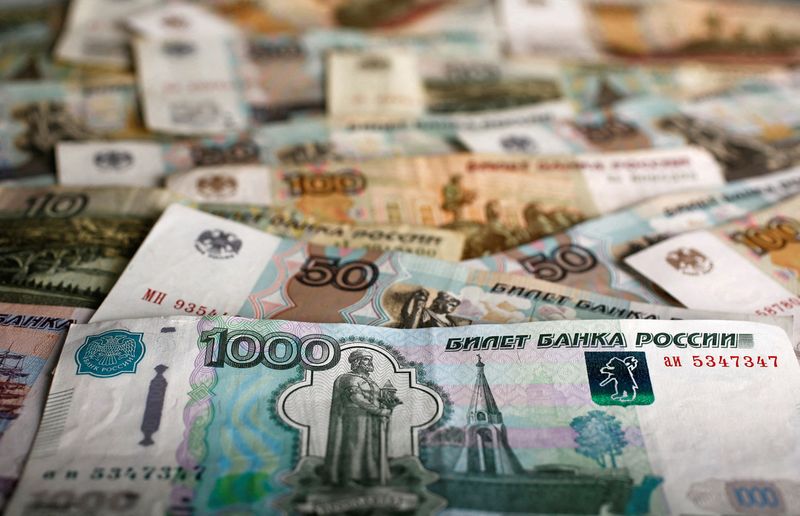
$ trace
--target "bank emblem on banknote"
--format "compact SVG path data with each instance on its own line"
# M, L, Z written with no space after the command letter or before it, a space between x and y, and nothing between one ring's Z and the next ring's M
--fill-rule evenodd
M200 253L215 259L228 259L234 257L240 252L242 245L241 239L234 234L216 229L204 231L200 234L195 242L195 247Z
M120 172L129 168L134 162L134 158L131 153L123 150L109 150L96 153L93 159L94 164L100 169L104 171Z
M697 276L706 274L713 269L713 262L702 253L696 249L683 247L667 253L666 261L674 268L684 274L692 276Z
M205 197L215 199L228 198L236 194L238 186L236 178L232 177L227 177L223 175L216 174L199 178L196 183L196 187L199 193Z
M179 58L185 56L192 55L195 51L195 47L190 43L183 41L168 41L163 45L162 49L165 54L170 56Z
M86 338L84 343L77 351L75 357L78 368L76 374L87 374L99 378L109 378L125 373L135 373L137 365L143 358L145 351L145 346L142 339L143 333L136 333L123 330L111 330L98 335L92 335Z
M510 135L503 138L500 143L503 149L508 152L533 153L536 151L536 143L530 138L523 135Z
M647 405L653 403L654 397L645 355L643 352L585 352L585 358L592 400L599 405Z

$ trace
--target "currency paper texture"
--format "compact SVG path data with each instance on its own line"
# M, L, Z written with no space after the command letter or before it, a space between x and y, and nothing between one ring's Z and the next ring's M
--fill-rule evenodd
M98 305L164 208L180 198L163 189L133 188L16 188L0 188L0 301L93 308Z
M477 323L510 323L537 320L579 319L747 319L774 324L792 333L792 318L769 318L692 310L626 301L526 277L477 271L450 263L407 254L333 248L282 239L177 204L166 211L96 313L92 321L164 315L242 315L248 317L320 322L344 322L405 328L462 326Z
M406 330L359 326L252 320L234 317L164 317L73 326L66 339L32 455L7 513L39 512L203 513L233 510L263 513L337 513L358 508L388 513L577 514L728 514L749 512L747 493L758 492L782 513L800 513L800 447L797 408L800 403L800 367L783 330L749 322L685 321L575 321Z
M678 145L695 145L710 151L723 168L726 179L730 181L757 176L784 169L797 163L800 158L797 129L800 113L796 86L784 86L767 81L742 81L722 88L718 91L683 101L663 95L636 95L632 85L639 69L627 69L629 77L613 78L588 76L584 81L574 80L584 86L572 95L586 103L590 110L578 116L515 126L459 130L459 138L472 152L492 152L538 154L565 152L595 152L650 148L669 148ZM586 81L597 83L594 89L586 85Z
M271 167L267 171L270 195L259 204L287 207L322 221L341 222L402 223L437 227L462 232L466 237L465 257L469 258L501 251L565 229L584 219L613 211L646 198L670 192L719 186L724 183L719 167L705 151L693 148L533 158L486 155L452 154L437 156L391 158L378 160L333 162L314 165Z
M41 418L50 385L50 375L60 355L60 348L70 324L87 322L93 310L55 306L0 303L0 462L4 465L0 477L0 511L5 506L21 473Z
M139 119L135 85L129 77L80 81L11 81L0 84L0 152L0 179L20 179L52 173L53 168L52 152L58 142L91 138L133 138L141 135L143 128Z
M800 253L798 242L800 231L800 199L796 196L790 199L709 230L692 232L674 237L627 258L625 262L687 306L699 308L712 306L727 311L772 315L790 313L800 307L800 284L798 280L798 260Z
M161 177L178 172L188 171L196 167L247 164L282 165L286 166L331 161L374 159L402 155L430 155L452 153L463 149L456 141L456 131L462 128L507 127L567 116L572 112L570 106L563 101L522 108L473 114L428 115L415 118L340 118L333 120L310 118L261 125L247 132L204 138L152 141L60 141L57 146L57 169L59 182L66 185L113 184L140 186L159 186Z
M467 266L488 270L532 275L540 279L622 298L653 302L664 302L664 296L627 268L622 261L625 257L678 233L710 227L745 215L800 192L800 169L791 169L784 172L770 174L758 178L736 181L714 190L680 192L656 197L623 210L580 223L561 233L540 239L503 252L463 262ZM720 308L707 303L704 308L715 309Z

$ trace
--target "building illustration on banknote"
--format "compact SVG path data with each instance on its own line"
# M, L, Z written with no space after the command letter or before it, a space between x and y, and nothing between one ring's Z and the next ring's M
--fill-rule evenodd
M590 458L597 467L579 466L583 461L549 464L525 464L515 449L514 435L506 425L501 407L486 376L487 362L478 354L466 420L443 427L452 394L438 386L420 382L419 370L403 365L395 348L356 339L343 345L339 364L325 371L307 371L302 381L290 385L275 400L280 419L299 431L299 459L293 471L282 478L293 490L279 502L280 508L297 514L319 514L357 510L379 510L386 513L425 514L446 507L482 511L548 514L597 514L606 509L616 514L639 514L648 512L651 493L662 483L658 477L645 474L638 485L620 460L627 443L620 421L604 410L591 410L573 418L568 425L574 435L575 457ZM302 408L308 402L316 404L313 412ZM608 388L612 396L617 387L615 383ZM606 367L605 378L615 375ZM628 398L614 404L625 405Z

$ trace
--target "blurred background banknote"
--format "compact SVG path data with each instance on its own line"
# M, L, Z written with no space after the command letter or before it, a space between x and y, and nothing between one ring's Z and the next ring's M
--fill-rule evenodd
M321 322L344 322L405 328L466 326L475 323L509 323L536 320L623 318L642 319L751 319L766 323L765 319L633 302L567 287L528 277L478 271L441 261L403 253L333 248L269 236L237 223L177 205L165 212L93 317L93 321L164 315L229 315ZM792 332L791 317L768 320ZM197 277L206 278L202 283L192 280Z

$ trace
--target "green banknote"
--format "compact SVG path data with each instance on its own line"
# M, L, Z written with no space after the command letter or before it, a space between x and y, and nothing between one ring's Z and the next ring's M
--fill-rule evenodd
M425 514L795 514L800 512L800 447L797 408L800 403L800 367L786 334L774 326L732 321L568 321L407 330L352 325L300 323L217 316L134 319L73 326L66 339L34 447L7 514L97 513L140 514L162 513Z
M0 188L0 300L8 302L59 305L93 308L98 305L164 208L180 198L163 189L132 188Z

